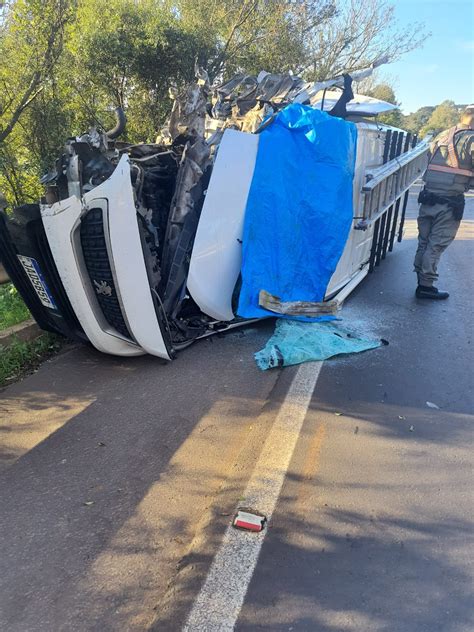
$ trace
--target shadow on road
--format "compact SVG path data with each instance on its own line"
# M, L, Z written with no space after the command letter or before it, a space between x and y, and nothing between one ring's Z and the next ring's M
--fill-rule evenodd
M20 454L33 431L36 445L0 474L0 527L2 551L0 581L0 628L10 630L95 630L100 620L100 629L145 629L155 616L153 608L194 534L198 523L234 458L239 434L244 434L259 412L278 377L278 372L261 374L253 363L253 351L270 333L266 325L194 345L171 364L163 365L150 356L126 361L104 356L85 347L60 357L23 382L4 390L1 412L4 437L16 433ZM2 459L15 457L4 445Z
M278 515L267 539L258 570L250 587L245 607L236 630L240 632L258 630L312 632L328 632L374 630L378 632L456 632L472 629L472 596L470 588L470 577L449 561L449 554L433 553L442 541L448 543L450 548L464 548L473 528L468 522L445 519L441 522L416 521L372 516L325 507L320 507L320 520L326 525L322 529L318 521L286 514L282 530L278 525ZM328 521L332 528L327 530Z

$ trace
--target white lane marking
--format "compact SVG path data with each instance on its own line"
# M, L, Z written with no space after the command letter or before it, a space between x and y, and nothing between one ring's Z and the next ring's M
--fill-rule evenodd
M239 531L230 526L226 530L221 546L215 556L203 586L194 603L187 621L182 632L231 632L236 624L267 530L257 533ZM300 365L265 443L245 492L245 500L239 503L240 506L254 508L270 518L274 510L320 373L322 362Z

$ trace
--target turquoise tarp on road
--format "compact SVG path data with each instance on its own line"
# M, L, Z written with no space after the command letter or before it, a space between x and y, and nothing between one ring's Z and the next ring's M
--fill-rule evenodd
M275 331L263 349L254 355L258 366L261 370L298 364L311 361L321 361L337 355L357 353L379 347L383 344L389 344L385 341L366 338L339 323L323 322L315 322L311 323L286 320L277 320Z
M355 165L357 130L355 124L300 104L291 104L278 113L274 122L261 132L255 169L247 203L243 236L242 285L237 312L239 316L250 318L276 315L258 306L259 292L263 289L285 301L321 301L344 248L352 222L352 185Z

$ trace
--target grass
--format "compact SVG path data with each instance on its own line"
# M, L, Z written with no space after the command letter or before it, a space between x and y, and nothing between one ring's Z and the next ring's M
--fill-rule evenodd
M62 338L48 333L44 333L34 340L27 342L16 340L7 347L0 347L0 387L12 382L14 380L34 371L42 362L55 353L61 348L64 342Z
M15 287L10 283L6 284L0 286L0 331L4 330L11 326L19 323L30 318L30 313Z

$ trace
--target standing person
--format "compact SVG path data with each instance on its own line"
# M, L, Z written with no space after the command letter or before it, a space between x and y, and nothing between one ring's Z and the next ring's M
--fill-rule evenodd
M465 204L464 192L474 187L474 104L467 107L462 114L459 124L439 134L434 140L430 148L431 157L423 178L425 185L418 198L420 205L418 220L418 247L414 262L414 267L418 277L418 286L415 293L418 298L441 300L449 297L448 292L440 291L433 284L438 279L437 268L441 255L455 237L462 218Z

